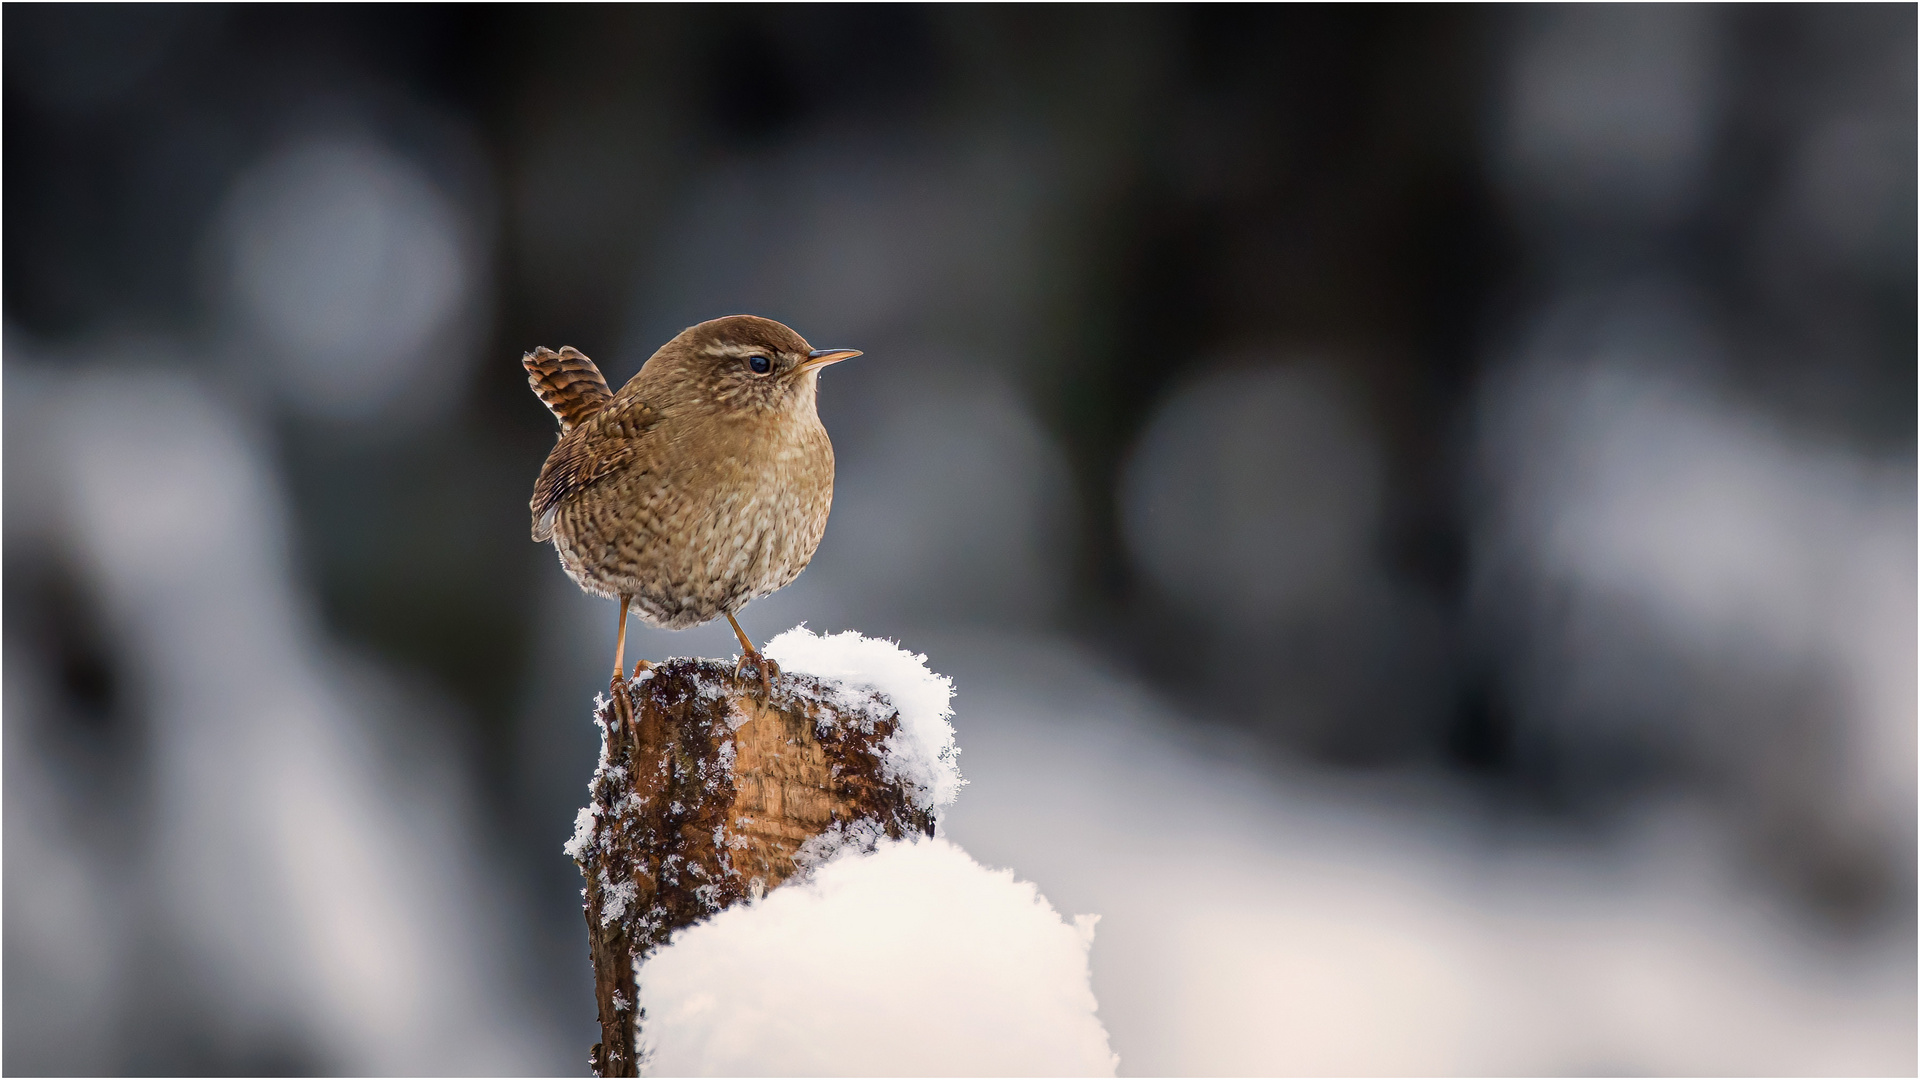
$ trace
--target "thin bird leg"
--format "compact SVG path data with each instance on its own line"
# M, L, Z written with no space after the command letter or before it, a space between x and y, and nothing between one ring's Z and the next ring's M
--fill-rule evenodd
M730 611L725 613L743 649L743 655L737 664L734 677L737 684L742 669L749 660L755 663L759 670L766 695L770 700L772 692L770 669L777 670L777 666L757 650Z
M613 674L615 679L619 679L624 673L624 644L627 630L628 614L631 596L627 594L621 594L619 598L620 606L620 614L616 645L616 654Z
M627 595L621 596L622 611L616 647L615 675L617 679L622 671L622 663L627 623L627 613L631 597ZM635 679L644 671L648 670L653 666L647 659L637 659L632 674Z
M619 597L620 603L620 617L616 643L616 656L610 687L617 724L623 726L638 746L638 735L636 721L633 715L632 704L624 678L623 663L628 611L631 599L631 595L623 594Z

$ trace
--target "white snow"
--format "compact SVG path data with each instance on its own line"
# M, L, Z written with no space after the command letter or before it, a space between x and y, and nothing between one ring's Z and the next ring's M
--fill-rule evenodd
M809 881L791 881L756 903L737 906L683 932L639 968L643 1060L652 1075L1113 1075L1118 1062L1096 1011L1088 960L1096 916L1063 919L1031 883L1016 881L1009 870L988 870L947 840L887 842L870 854L847 852L819 867Z
M637 898L637 888L634 882L626 880L616 882L610 881L603 868L600 874L600 881L602 888L602 909L600 923L603 927L609 925L623 916L628 905Z
M851 822L838 822L803 843L795 855L795 863L803 873L811 873L813 869L828 862L846 850L871 852L888 839L879 822L869 819L859 819Z
M910 653L892 642L866 637L852 630L819 636L801 625L769 640L763 651L788 672L812 675L825 681L842 711L876 720L868 692L880 694L900 713L900 728L887 742L889 775L912 786L919 807L932 811L952 804L965 782L959 771L951 717L952 680L927 668L925 655Z
M573 836L563 847L564 852L572 859L579 860L583 852L592 842L596 834L598 822L594 804L579 809L576 815L576 824Z

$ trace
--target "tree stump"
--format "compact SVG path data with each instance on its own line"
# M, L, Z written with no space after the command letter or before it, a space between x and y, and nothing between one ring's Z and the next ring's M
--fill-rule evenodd
M638 965L678 930L802 874L848 844L871 848L882 839L933 832L933 814L916 806L904 784L889 775L885 742L899 727L899 713L871 691L851 709L847 688L804 675L782 673L767 696L756 677L735 682L730 662L675 658L628 680L616 680L595 713L603 737L589 805L582 810L568 849L586 878L585 906L602 1037L589 1054L595 1076L637 1077Z

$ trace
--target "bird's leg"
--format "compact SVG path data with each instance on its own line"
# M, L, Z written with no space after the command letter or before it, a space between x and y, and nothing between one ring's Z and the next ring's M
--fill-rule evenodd
M624 640L627 626L627 614L631 597L627 595L621 595L622 612L616 647L615 676L619 676L623 669ZM647 659L637 659L631 676L637 678L642 672L650 669L652 665Z
M765 693L770 701L772 693L771 678L778 670L776 664L757 650L730 611L725 613L743 649L743 655L736 665L734 677L737 684L742 668L751 660L759 669Z
M619 595L620 611L616 645L616 652L613 675L617 681L624 673L624 644L627 630L628 614L631 598L627 593Z
M620 604L620 616L616 644L616 652L614 668L610 686L615 711L616 721L631 731L634 726L630 697L627 692L624 675L624 646L627 628L627 619L631 596L623 593L619 598Z

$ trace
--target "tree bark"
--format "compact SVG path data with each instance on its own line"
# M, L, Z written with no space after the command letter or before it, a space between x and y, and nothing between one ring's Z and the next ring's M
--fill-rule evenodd
M595 1076L638 1076L637 1041L641 1022L636 981L637 966L676 931L777 886L849 843L870 847L882 839L934 831L932 814L916 807L904 786L887 776L885 743L898 727L899 714L877 695L851 702L845 687L827 687L811 676L782 674L768 696L754 677L735 682L730 663L676 658L629 680L617 680L595 715L602 731L602 752L574 840L568 847L586 879L585 909L602 1037L589 1054Z

